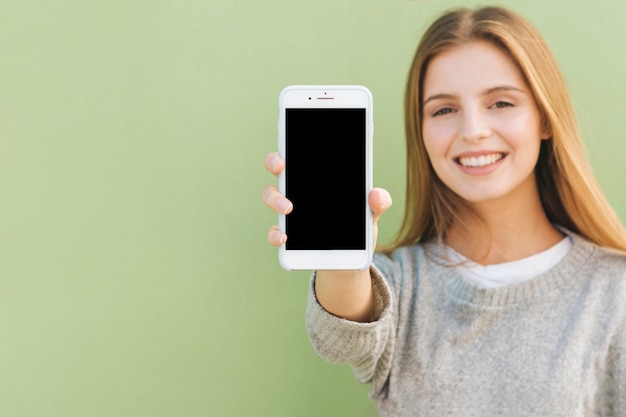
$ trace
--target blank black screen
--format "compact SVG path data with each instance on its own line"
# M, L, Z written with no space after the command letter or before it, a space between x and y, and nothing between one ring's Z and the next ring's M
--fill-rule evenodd
M287 250L310 250L365 249L366 159L366 109L286 109L286 196L293 202L293 211L286 216Z

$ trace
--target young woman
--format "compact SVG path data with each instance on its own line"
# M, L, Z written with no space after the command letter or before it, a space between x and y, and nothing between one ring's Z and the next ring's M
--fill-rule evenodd
M537 31L525 19L501 7L448 11L432 24L420 42L409 74L405 98L407 153L407 191L404 221L392 245L376 255L369 271L318 271L313 277L306 316L307 328L314 347L326 359L351 365L359 382L371 382L371 397L377 402L382 416L626 416L626 231L596 185L584 153L572 107L555 60ZM289 213L292 205L270 185L263 190L262 199L272 210ZM375 221L392 203L387 191L375 188L368 197ZM266 158L266 169L277 175L285 164L275 152ZM267 239L274 245L283 244L288 237L272 226Z

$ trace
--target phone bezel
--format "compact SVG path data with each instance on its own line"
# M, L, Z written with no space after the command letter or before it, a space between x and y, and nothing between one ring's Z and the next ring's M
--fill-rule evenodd
M286 108L362 108L366 109L365 144L365 153L366 163L364 207L365 215L365 232L366 244L364 249L354 250L288 250L285 243L279 247L279 263L285 270L364 270L371 264L373 252L371 211L367 202L367 196L372 187L373 168L372 159L373 135L373 102L371 92L365 87L357 85L295 85L284 88L281 92L279 98L279 154L285 159L285 130ZM287 168L279 176L279 191L285 194ZM286 228L286 218L285 214L279 214L279 229L284 232Z

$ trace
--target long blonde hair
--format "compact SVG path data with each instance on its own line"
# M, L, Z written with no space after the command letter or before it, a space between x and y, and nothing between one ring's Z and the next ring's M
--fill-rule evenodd
M543 140L535 173L541 201L549 220L564 227L600 245L626 251L626 232L617 215L608 203L595 180L585 154L573 108L563 79L555 59L538 31L524 19L512 11L499 7L484 7L473 10L463 8L450 11L438 18L427 30L418 46L409 74L405 94L405 123L407 154L406 201L403 222L391 245L382 250L387 251L435 238L443 240L460 207L465 207L464 201L444 184L434 172L424 146L422 134L422 95L424 78L429 62L437 55L455 46L474 41L487 41L503 49L517 65L526 79L538 105L544 127L552 134L549 140Z

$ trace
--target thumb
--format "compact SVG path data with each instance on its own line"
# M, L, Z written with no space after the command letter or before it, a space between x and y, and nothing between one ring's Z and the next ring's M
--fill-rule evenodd
M370 192L368 196L368 202L373 215L374 222L376 222L380 216L388 209L392 206L392 199L390 193L386 190L382 188L373 188Z

